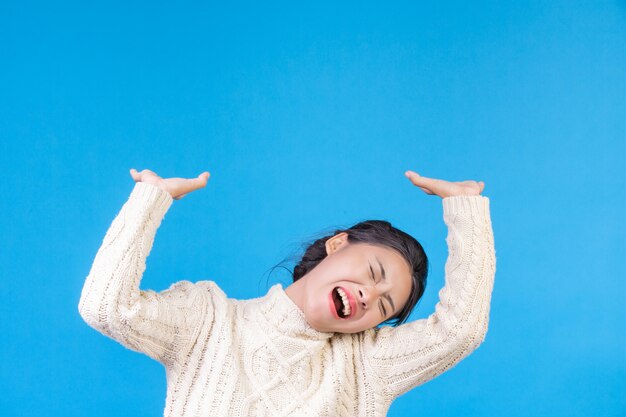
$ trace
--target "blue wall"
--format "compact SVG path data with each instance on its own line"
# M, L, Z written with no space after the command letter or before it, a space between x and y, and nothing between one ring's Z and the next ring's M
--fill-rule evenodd
M447 254L441 200L412 186L403 174L407 168L434 178L483 180L490 203L498 259L489 331L483 345L455 368L398 399L390 409L390 416L626 416L625 236L626 66L626 5L625 1L475 2L310 2L208 4L204 2L33 2L12 0L0 5L0 137L2 172L0 279L1 341L0 415L7 416L162 416L165 398L165 375L162 365L119 345L85 325L77 311L81 288L106 230L134 186L128 170L149 168L164 176L194 177L206 169L212 173L208 186L174 203L158 232L141 288L161 290L178 280L216 280L232 298L249 298L264 294L272 283L289 281L285 272L266 272L317 231L370 218L387 219L422 242L432 263L427 291L413 318L428 317L436 304Z

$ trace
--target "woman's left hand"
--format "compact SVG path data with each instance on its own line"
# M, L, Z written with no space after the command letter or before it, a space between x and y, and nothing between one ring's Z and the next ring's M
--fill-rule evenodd
M413 184L417 186L429 195L437 195L442 198L460 195L480 195L484 188L484 183L471 180L456 182L451 182L439 179L435 179L421 176L413 171L405 171L405 174Z
M139 172L133 168L129 170L134 182L143 182L153 184L167 192L171 195L173 199L178 200L193 191L205 187L207 183L210 174L207 170L198 176L198 177L190 179L177 177L173 178L162 178L153 171L146 169Z

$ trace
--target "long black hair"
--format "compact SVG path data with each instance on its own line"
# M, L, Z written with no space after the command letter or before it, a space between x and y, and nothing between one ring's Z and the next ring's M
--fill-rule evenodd
M408 234L392 226L390 222L382 220L366 220L358 223L346 229L337 229L330 233L303 244L304 254L299 259L291 274L294 283L318 265L327 255L325 244L327 240L340 233L347 232L349 243L362 243L380 246L392 249L399 253L407 262L410 268L412 277L412 285L409 298L405 305L397 314L383 322L396 326L405 322L423 295L425 290L428 272L428 259L422 245L414 238ZM272 268L272 270L282 264L285 260Z

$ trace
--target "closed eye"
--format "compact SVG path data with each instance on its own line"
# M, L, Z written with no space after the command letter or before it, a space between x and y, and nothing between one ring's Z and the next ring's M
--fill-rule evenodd
M370 273L371 279L376 283L373 269L370 262L369 266L371 274Z
M383 302L382 303L382 299L380 300L379 301L379 309L384 318L388 317L387 316L387 312ZM375 276L371 263L369 265L371 274L370 275L373 282L376 283Z

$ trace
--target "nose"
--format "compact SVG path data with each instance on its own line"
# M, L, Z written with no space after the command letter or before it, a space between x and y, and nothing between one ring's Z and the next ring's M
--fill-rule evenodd
M376 295L376 291L374 288L364 287L360 287L358 290L358 301L363 309L366 310L375 302Z

